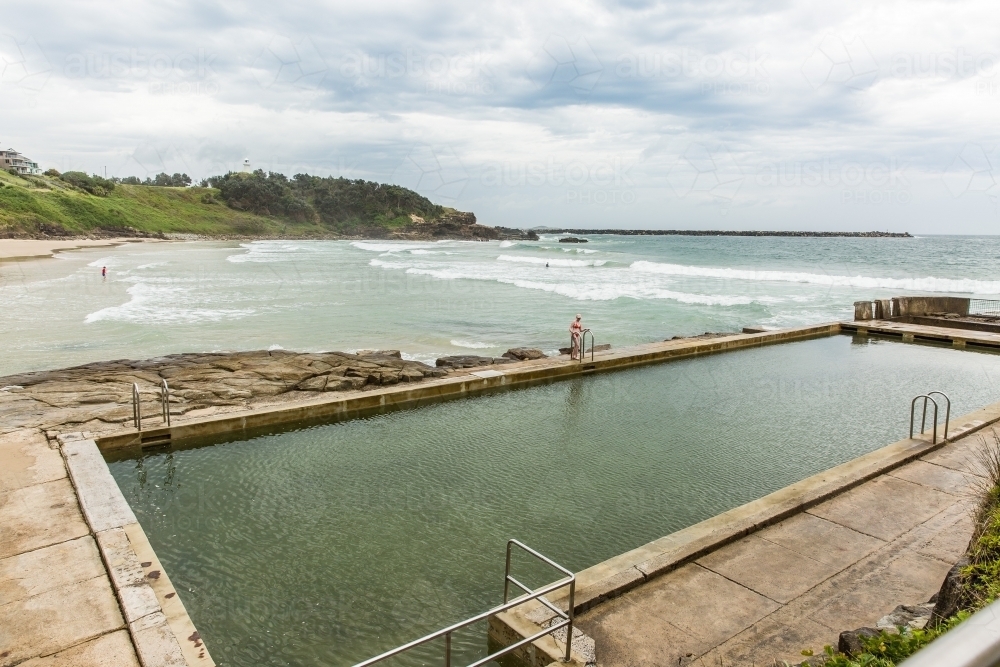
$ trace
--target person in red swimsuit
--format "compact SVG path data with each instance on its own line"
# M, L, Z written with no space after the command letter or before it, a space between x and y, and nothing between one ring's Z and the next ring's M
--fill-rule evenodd
M571 335L571 359L577 359L581 358L581 352L580 348L581 338L581 334L583 330L581 319L581 315L577 314L574 320L571 324L569 328Z

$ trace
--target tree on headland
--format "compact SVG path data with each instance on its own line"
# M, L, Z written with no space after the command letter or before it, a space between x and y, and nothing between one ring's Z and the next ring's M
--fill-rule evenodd
M189 187L192 183L192 179L185 173L174 173L172 176L165 173L159 173L153 178L147 177L144 181L135 176L131 176L115 180L121 184L166 187Z
M356 179L312 176L307 174L297 174L291 179L280 173L257 170L251 173L233 172L207 179L204 184L219 189L222 200L231 208L262 215L283 216L298 220L317 220L327 226L337 228L359 224L405 224L411 221L410 215L416 215L426 220L434 220L442 216L445 210L421 195L404 187Z

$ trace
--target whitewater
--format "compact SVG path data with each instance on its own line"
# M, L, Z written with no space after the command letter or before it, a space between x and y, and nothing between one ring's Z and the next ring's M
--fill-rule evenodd
M508 347L528 345L551 352L564 345L570 320L578 312L599 341L621 346L710 331L736 331L749 325L777 328L850 318L854 301L910 294L929 294L1000 298L1000 244L996 237L930 237L898 239L594 236L585 244L561 245L555 235L535 241L291 241L143 243L62 253L56 259L0 264L0 302L5 307L0 329L8 349L0 361L0 375L113 358L141 358L179 352L254 349L338 350L398 349L408 358L429 361L446 354L502 354ZM101 266L108 266L108 279L100 278Z

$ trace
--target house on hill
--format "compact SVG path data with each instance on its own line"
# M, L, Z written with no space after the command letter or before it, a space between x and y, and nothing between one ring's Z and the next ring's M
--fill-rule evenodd
M0 150L0 168L7 170L13 170L22 175L35 175L43 173L37 163L11 148L6 150Z

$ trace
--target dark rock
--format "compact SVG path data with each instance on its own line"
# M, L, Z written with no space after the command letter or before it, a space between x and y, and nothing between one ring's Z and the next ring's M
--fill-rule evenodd
M574 237L565 237L558 240L559 243L587 243L588 241L587 239Z
M357 355L362 357L367 356L390 357L401 359L401 352L398 350L358 350Z
M876 624L876 628L885 629L907 627L914 629L923 629L931 619L935 604L926 603L919 605L899 605L889 614L881 618Z
M520 361L527 360L541 359L546 357L545 353L539 349L533 348L511 348L501 356L511 359Z
M474 355L457 355L453 356L441 357L436 360L436 366L442 368L471 368L499 364L512 363L514 360L502 357L493 358Z
M490 365L493 363L493 358L473 355L456 355L438 358L435 366L445 368L469 368Z
M304 391L324 391L326 387L328 378L324 375L309 378L300 382L296 385L296 389Z
M848 656L856 656L862 653L864 649L861 638L869 638L879 635L880 631L879 629L868 627L863 627L852 631L845 631L840 634L838 644L838 651Z
M603 351L611 349L611 344L601 344L592 347L595 352ZM567 347L565 348L559 348L559 353L563 355L569 355L571 352L571 348ZM586 353L590 355L591 347L587 347Z
M949 571L937 594L931 618L930 624L934 626L953 616L958 611L962 592L962 579L961 570L969 565L968 557L963 556Z

